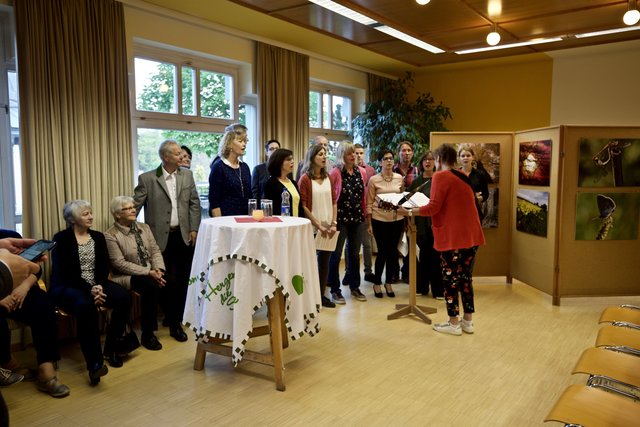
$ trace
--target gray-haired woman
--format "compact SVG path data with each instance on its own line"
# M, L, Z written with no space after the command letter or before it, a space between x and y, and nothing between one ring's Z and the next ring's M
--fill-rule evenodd
M89 374L91 385L99 384L101 377L107 374L108 369L102 359L106 357L112 367L121 367L123 363L117 348L119 338L123 336L125 327L129 319L131 300L129 293L119 285L108 280L110 265L105 238L102 233L92 230L93 218L91 205L85 200L74 200L64 205L63 215L68 227L57 233L52 239L58 243L52 254L52 272L50 292L57 306L73 314L77 320L77 334ZM101 347L98 310L101 305L112 309L111 318L107 330L104 348L104 357Z
M162 254L148 225L136 221L136 210L134 199L128 196L117 196L110 202L110 210L115 220L114 225L105 231L105 236L112 269L112 275L111 280L126 289L139 293L141 297L141 326L142 330L141 343L144 347L150 350L161 350L162 346L153 332L157 329L157 311L158 289L164 287L165 283L164 274L165 266Z

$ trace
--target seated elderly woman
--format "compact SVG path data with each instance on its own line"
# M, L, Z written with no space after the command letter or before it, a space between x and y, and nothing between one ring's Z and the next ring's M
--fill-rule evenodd
M63 209L63 215L68 228L57 233L53 238L58 244L52 252L52 271L50 293L58 307L74 315L77 320L77 334L89 374L91 385L99 384L101 377L107 374L108 369L104 364L103 360L105 356L112 367L121 367L123 362L118 353L118 341L122 337L129 318L131 299L130 295L124 288L108 279L110 268L109 258L105 238L102 233L92 230L93 218L91 205L85 200L77 200L66 203ZM98 309L103 306L113 309L107 331L104 348L104 357L101 348Z
M133 198L128 196L117 196L110 202L110 210L115 220L114 225L104 232L112 268L112 275L111 280L126 289L135 291L141 295L141 323L142 333L141 342L143 346L150 350L161 350L162 346L153 333L157 328L157 309L158 289L165 286L164 274L165 266L162 255L149 226L136 221L136 208Z

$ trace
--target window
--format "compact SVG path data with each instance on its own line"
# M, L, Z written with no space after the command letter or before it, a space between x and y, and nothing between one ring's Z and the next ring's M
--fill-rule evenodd
M352 116L352 109L354 94L346 90L335 87L321 86L312 84L309 94L309 133L311 138L320 135L326 136L330 144L328 156L332 161L335 157L335 151L342 140L349 139L348 132L351 128Z
M194 117L206 119L221 119L231 123L237 116L237 107L234 94L234 75L226 73L203 68L151 59L136 57L134 62L135 66L136 108L137 112L145 112L162 113L176 115L180 118L187 115L192 121Z
M191 172L193 172L201 202L203 215L208 216L208 177L212 160L217 156L219 143L227 125L238 121L249 127L249 140L255 142L257 114L254 99L250 96L238 97L237 67L195 56L188 57L181 53L139 46L139 53L134 57L135 77L135 98L132 102L132 121L137 154L134 164L136 178L140 173L159 167L158 147L165 139L173 139L180 145L186 145L192 152ZM248 144L245 159L250 164L255 156L254 144Z
M0 184L1 207L0 212L0 227L12 229L22 233L22 193L20 147L19 112L18 77L16 71L15 48L15 38L12 9L8 7L0 5L0 51L0 168L3 172L3 178Z

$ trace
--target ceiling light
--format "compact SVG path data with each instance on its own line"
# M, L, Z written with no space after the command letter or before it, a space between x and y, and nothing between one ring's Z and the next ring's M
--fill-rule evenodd
M400 31L385 25L373 26L374 30L375 29L398 39L406 42L435 54L442 53L445 51L425 42L416 38L406 34Z
M380 24L376 21L362 14L330 0L308 0L311 2L326 9L387 34L393 37L411 44L415 46L433 53L442 53L445 51L423 41L390 27L386 25Z
M348 8L341 5L330 0L308 0L311 2L331 11L341 15L345 17L365 25L373 25L377 23L376 21L360 13Z
M631 26L637 24L640 20L640 12L637 8L636 1L634 0L629 0L628 4L628 8L627 12L623 15L623 21L626 25Z
M640 26L636 26L634 27L626 27L609 30L606 30L594 32L580 34L576 34L575 37L578 38L582 38L598 36L618 33L637 30L640 30Z
M416 0L416 4L417 3L420 5L425 5L429 3L431 1L429 0Z
M492 31L487 35L486 40L487 44L491 46L495 46L496 45L500 42L501 38L500 34L497 31L497 26L494 22L492 29Z
M454 53L462 55L463 54L467 54L476 53L495 50L511 48L532 45L548 43L554 42L563 40L559 37L554 38L542 39L535 39L527 41L509 44L478 48L456 51Z

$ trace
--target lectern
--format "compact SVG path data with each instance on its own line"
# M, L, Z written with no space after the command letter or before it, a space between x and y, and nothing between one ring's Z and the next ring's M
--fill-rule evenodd
M415 218L409 215L408 220L409 272L409 304L396 304L396 311L387 316L388 320L396 319L400 317L412 314L418 317L428 324L433 323L427 315L438 312L436 308L417 305L416 302L416 264L417 260L416 253L417 244Z

